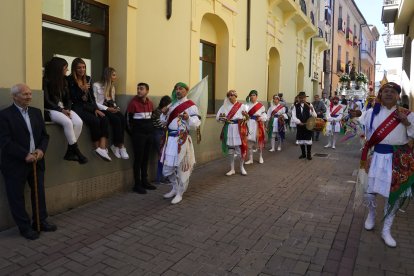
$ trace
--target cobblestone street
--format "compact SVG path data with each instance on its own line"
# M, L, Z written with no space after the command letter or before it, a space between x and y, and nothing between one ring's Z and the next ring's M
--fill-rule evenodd
M281 152L270 153L266 150L263 164L246 165L248 176L244 177L239 174L228 178L224 175L228 170L228 163L224 158L199 167L194 172L187 192L182 203L174 206L162 198L162 194L170 190L165 184L146 195L131 193L119 194L52 217L49 220L60 227L56 233L43 233L37 241L27 241L19 235L16 228L0 232L0 275L291 275L414 275L414 224L412 203L406 211L398 213L393 229L398 245L396 249L386 248L380 237L381 215L377 219L377 227L371 232L363 231L363 218L365 210L352 211L356 174L359 156L359 144L339 144L336 150L323 148L324 141L315 142L312 153L329 154L322 157L314 156L312 161L299 160L300 150L293 142L293 135L289 134L288 140Z

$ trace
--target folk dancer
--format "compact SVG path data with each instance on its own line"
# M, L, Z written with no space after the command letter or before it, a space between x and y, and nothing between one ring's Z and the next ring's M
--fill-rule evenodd
M235 90L231 90L227 93L227 97L217 113L216 120L224 123L220 138L222 142L222 150L224 154L228 154L230 159L230 171L226 173L227 177L235 174L235 170L234 166L236 154L240 157L240 170L242 175L247 175L243 165L247 154L247 119L248 121L247 107L241 103L237 101L237 94Z
M172 95L172 103L171 107L166 109L160 117L160 121L164 123L168 129L168 133L162 150L161 161L163 164L163 174L172 185L172 190L163 196L167 199L172 198L171 204L176 204L182 201L182 197L188 186L190 176L196 161L195 160L193 144L189 131L191 128L196 129L201 123L198 107L192 101L187 98L189 88L187 84L180 82L175 85Z
M251 90L246 100L248 109L248 114L250 118L248 122L248 129L249 133L248 138L249 160L244 163L247 164L253 164L253 147L255 150L259 150L259 163L262 164L263 162L262 152L265 144L265 136L264 123L267 119L267 116L264 105L257 101L258 93L256 90Z
M340 123L343 116L343 106L339 103L339 99L336 95L332 100L331 105L329 109L329 112L325 113L327 114L327 116L326 135L328 136L328 144L324 146L326 147L324 148L332 147L332 149L336 149L336 145L337 133L339 133L341 128L341 124Z
M296 124L297 128L296 138L297 142L300 146L302 154L300 155L299 159L307 158L308 160L312 160L311 152L312 142L312 131L306 129L306 121L311 117L318 117L311 103L306 103L306 93L302 91L298 95L298 103L294 107L292 111L292 121ZM306 151L304 150L306 145Z
M368 110L364 120L368 135L361 157L361 167L365 169L368 174L368 183L365 198L366 204L368 208L368 215L365 222L365 230L371 230L375 227L376 204L376 195L379 194L386 198L386 203L384 207L384 222L381 236L387 246L392 247L396 247L396 242L391 234L391 228L396 212L406 198L411 195L414 182L414 168L408 164L414 164L414 158L413 149L408 145L409 139L414 137L414 114L407 109L396 106L401 92L401 87L395 83L390 82L383 85L379 91L377 98L378 103L375 104L374 108ZM368 151L373 148L372 156L368 158Z
M285 131L286 129L285 124L285 120L289 118L286 113L286 109L285 105L280 102L280 97L274 94L272 103L267 113L267 117L269 118L268 127L268 137L271 143L271 147L270 152L275 152L275 146L277 140L278 144L277 150L281 152L281 147L282 143L285 138Z

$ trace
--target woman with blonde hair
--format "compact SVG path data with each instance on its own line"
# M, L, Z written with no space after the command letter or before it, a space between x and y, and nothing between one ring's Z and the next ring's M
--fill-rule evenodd
M93 83L93 87L94 97L95 97L97 106L106 116L111 124L113 131L113 145L110 147L114 155L118 158L129 159L129 156L126 149L124 145L124 136L126 124L126 121L119 108L115 101L115 88L114 84L117 77L115 69L111 67L108 67L104 69L102 76L101 81Z
M95 153L105 161L111 161L106 146L108 135L108 120L104 113L100 111L97 105L92 91L90 85L91 81L91 77L86 75L86 63L80 58L75 58L72 63L71 68L71 74L67 79L73 105L73 109L90 128L91 137L95 147Z

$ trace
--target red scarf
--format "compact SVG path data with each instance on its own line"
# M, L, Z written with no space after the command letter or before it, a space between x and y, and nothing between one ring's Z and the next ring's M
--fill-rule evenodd
M252 116L262 107L264 106L259 102L248 111L248 115L251 117Z
M332 111L333 106L331 107L330 108L331 113L330 115L331 117L335 116L341 109L342 107L343 106L339 105Z
M188 108L196 104L190 100L188 100L178 105L171 113L168 118L167 127L168 127L171 122L180 114L183 112Z
M231 120L237 112L242 105L240 102L236 102L231 109L226 117L229 120Z
M272 111L271 116L273 116L274 117L277 112L281 110L284 106L283 105L279 105Z

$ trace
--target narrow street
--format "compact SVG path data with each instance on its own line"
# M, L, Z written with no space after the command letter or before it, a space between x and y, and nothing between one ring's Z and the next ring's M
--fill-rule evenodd
M359 157L359 143L339 143L336 150L323 148L324 139L314 144L312 153L325 156L314 156L312 161L299 160L300 149L294 145L293 134L288 134L288 139L281 152L270 153L266 150L263 164L246 165L248 176L235 175L230 177L224 175L228 170L228 163L224 158L199 167L193 173L189 188L181 204L174 206L162 198L162 194L170 190L165 184L146 195L126 193L116 195L49 218L60 227L56 233L44 233L37 241L27 241L20 236L15 228L0 233L0 275L217 275L414 275L414 231L413 204L409 206L407 212L399 212L392 230L399 246L395 249L386 248L380 237L381 215L377 217L377 226L373 232L363 231L363 218L365 210L352 211L354 188Z

